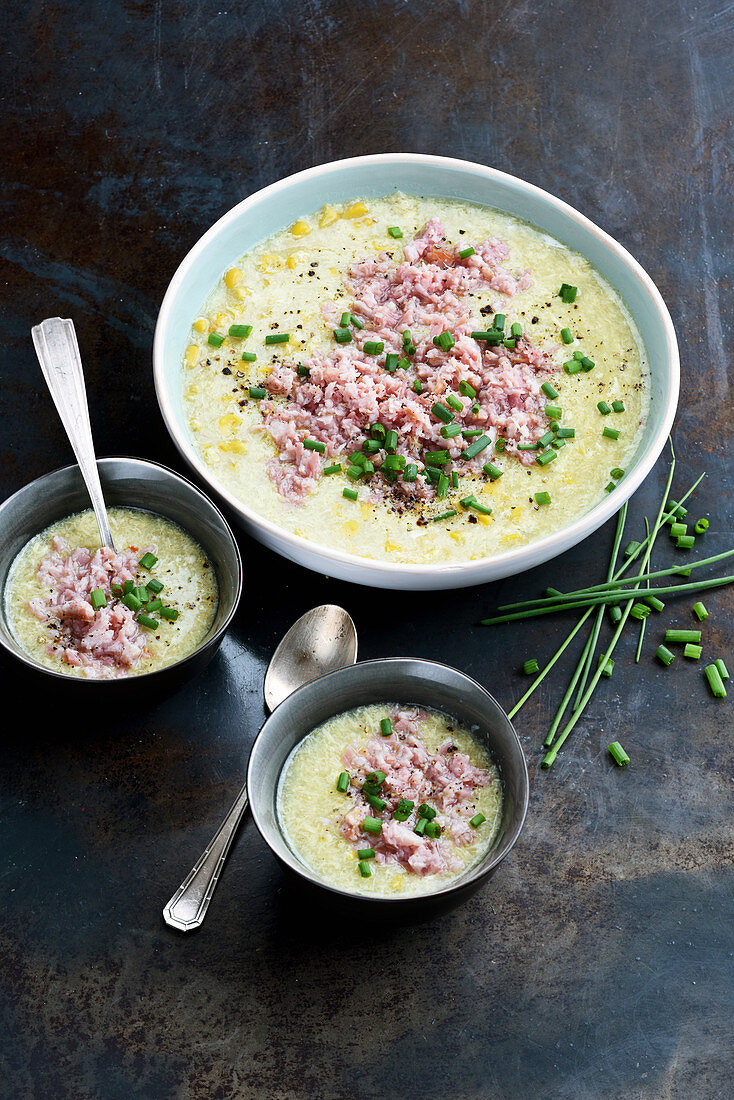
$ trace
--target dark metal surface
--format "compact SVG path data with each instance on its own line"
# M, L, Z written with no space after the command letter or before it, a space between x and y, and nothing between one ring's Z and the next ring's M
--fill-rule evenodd
M293 894L253 828L239 840L203 930L187 939L164 929L160 908L208 839L239 785L249 746L264 715L261 688L267 659L287 626L309 605L338 601L356 618L362 657L405 653L454 663L510 705L522 690L516 668L526 656L548 656L564 623L478 631L475 618L508 594L530 595L562 578L597 579L612 536L606 528L558 562L487 588L427 596L364 591L304 573L242 538L249 585L233 629L210 669L172 698L131 710L61 709L45 682L23 681L8 658L0 660L5 703L1 766L0 1093L9 1097L138 1098L301 1097L719 1097L729 1093L731 1004L730 756L733 704L712 701L694 664L660 668L650 656L662 627L651 621L643 661L635 667L633 634L623 640L613 679L603 684L550 774L538 771L538 749L567 664L536 695L516 722L532 771L530 813L520 841L487 888L439 921L392 932L340 921ZM34 360L28 329L45 315L73 316L86 368L98 452L139 454L181 468L156 411L149 360L156 310L173 269L201 232L237 199L290 171L342 155L404 149L455 154L507 169L567 199L627 245L659 283L678 325L683 359L682 403L675 434L681 487L708 470L692 512L712 515L706 547L732 545L731 399L726 367L731 315L726 257L732 15L726 4L630 2L377 2L32 2L3 4L2 97L2 493L66 461L70 453ZM707 653L731 656L734 602L725 592L708 595ZM632 504L637 530L656 504L665 474L662 462ZM625 772L611 765L604 746L618 736L634 760ZM689 621L688 603L665 610L666 623Z

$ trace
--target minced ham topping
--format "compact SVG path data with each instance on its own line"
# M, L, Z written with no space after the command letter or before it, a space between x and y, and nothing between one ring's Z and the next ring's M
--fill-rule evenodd
M421 721L427 715L419 710L395 710L391 716L393 732L389 737L377 735L369 739L362 749L350 744L342 753L342 763L350 775L351 788L356 800L340 821L340 833L357 848L373 847L378 864L399 864L411 873L422 875L459 870L463 864L455 856L454 846L470 844L477 836L469 821L474 813L474 795L477 788L488 786L493 781L490 772L475 765L447 739L434 754L429 751L420 735ZM376 770L386 773L379 795L387 804L384 810L376 811L360 790L368 775ZM435 820L441 828L441 835L434 839L413 832L418 819L418 807L424 803L437 810ZM396 821L392 815L402 797L414 802L414 808L405 822ZM377 835L364 832L363 823L367 815L379 818L382 822L381 834Z
M317 486L324 463L360 448L375 422L397 433L395 453L424 471L423 453L439 449L451 452L443 472L479 473L488 453L463 461L460 456L473 440L460 434L447 439L440 435L442 423L430 410L452 393L462 404L452 412L462 431L479 429L494 442L498 435L506 441L506 451L528 465L536 455L516 449L519 443L535 443L549 428L540 387L548 374L558 369L550 356L521 336L514 347L492 347L471 337L471 332L488 327L486 319L472 321L468 294L483 289L509 296L532 285L529 272L513 275L502 266L510 252L504 241L492 239L476 244L473 256L461 258L458 248L445 242L444 226L434 217L414 240L406 244L401 264L386 252L351 265L344 278L353 300L351 311L365 326L352 328L352 342L304 361L308 374L299 374L295 363L279 363L264 382L272 395L287 399L262 401L263 424L280 453L268 462L268 474L284 498L298 503ZM369 484L374 501L389 493L410 500L435 498L436 485L423 477L416 482L388 481L377 475L386 451L371 456L377 471ZM339 327L343 306L327 302L322 311L329 327ZM388 353L408 359L409 366L390 373L384 365ZM434 344L433 337L449 331L455 343L447 352ZM366 341L383 342L384 350L377 356L363 352ZM408 330L416 352L405 358L403 333ZM324 455L303 446L307 438L324 444ZM474 397L459 394L459 383L466 382L477 392ZM418 378L423 392L414 390Z
M86 676L106 679L126 675L147 651L145 639L132 610L122 603L111 598L111 586L135 580L140 553L131 549L117 552L106 546L93 553L86 546L71 550L64 539L58 536L53 539L51 552L40 562L37 572L38 579L47 589L46 595L30 600L28 607L49 632L52 639L47 646L47 653L57 655L67 664L81 668ZM108 606L94 610L89 596L95 589L103 589Z

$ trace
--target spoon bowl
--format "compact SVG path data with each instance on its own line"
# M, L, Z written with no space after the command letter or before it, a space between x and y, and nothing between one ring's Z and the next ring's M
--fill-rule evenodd
M335 605L322 605L305 613L292 625L275 650L266 673L264 691L266 707L272 711L292 693L312 680L356 662L357 652L357 633L352 617L343 609ZM220 827L184 881L163 909L163 919L168 926L184 932L198 928L203 922L212 896L228 854L248 806L247 784L243 784Z

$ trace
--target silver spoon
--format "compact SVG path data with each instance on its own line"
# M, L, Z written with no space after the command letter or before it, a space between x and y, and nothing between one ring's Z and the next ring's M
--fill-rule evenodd
M339 606L327 604L319 606L302 615L289 629L275 650L265 675L264 692L266 708L272 711L297 688L326 673L357 662L357 634L352 618ZM247 789L243 786L212 840L179 888L163 909L164 922L181 931L191 931L202 924L223 866L248 805Z
M99 528L102 545L115 549L102 492L92 438L85 384L79 349L73 322L69 319L55 317L47 319L32 328L31 333L43 374L75 455L88 491Z

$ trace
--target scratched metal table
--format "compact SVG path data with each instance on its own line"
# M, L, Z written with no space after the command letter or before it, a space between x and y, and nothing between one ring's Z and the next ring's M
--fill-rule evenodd
M394 653L445 659L476 677L509 706L523 689L516 668L527 655L549 656L567 622L480 630L474 621L503 598L530 596L559 579L560 562L486 588L427 596L363 590L305 573L241 537L248 583L235 624L215 664L174 698L126 712L64 709L46 683L18 678L18 666L3 658L0 892L1 1094L10 1097L138 1098L305 1097L722 1097L730 1088L731 956L730 778L731 702L716 704L693 664L665 670L651 659L661 628L654 623L639 667L632 634L622 641L613 680L605 682L550 773L539 771L539 746L571 663L561 665L517 719L533 782L524 836L488 887L450 915L409 930L343 924L294 893L251 827L241 836L203 930L187 939L164 928L160 910L230 804L263 713L261 686L266 662L283 630L309 605L336 600L355 615L363 658ZM567 199L626 244L658 282L677 322L683 359L682 401L675 434L680 488L707 470L692 511L711 515L710 552L732 544L731 396L726 369L731 287L725 261L732 18L725 4L628 2L334 2L18 2L3 5L2 95L2 493L71 459L32 353L30 324L55 313L75 318L85 361L99 453L143 455L182 468L157 412L151 377L151 342L157 307L176 264L205 228L238 199L293 170L345 155L403 149L453 154L507 169ZM596 580L612 539L607 527L566 556L562 575ZM731 656L734 604L724 591L706 596L710 651ZM666 471L662 462L633 502L633 533L656 505ZM625 772L612 766L604 746L619 736L634 761ZM689 620L689 604L666 608L666 621Z

